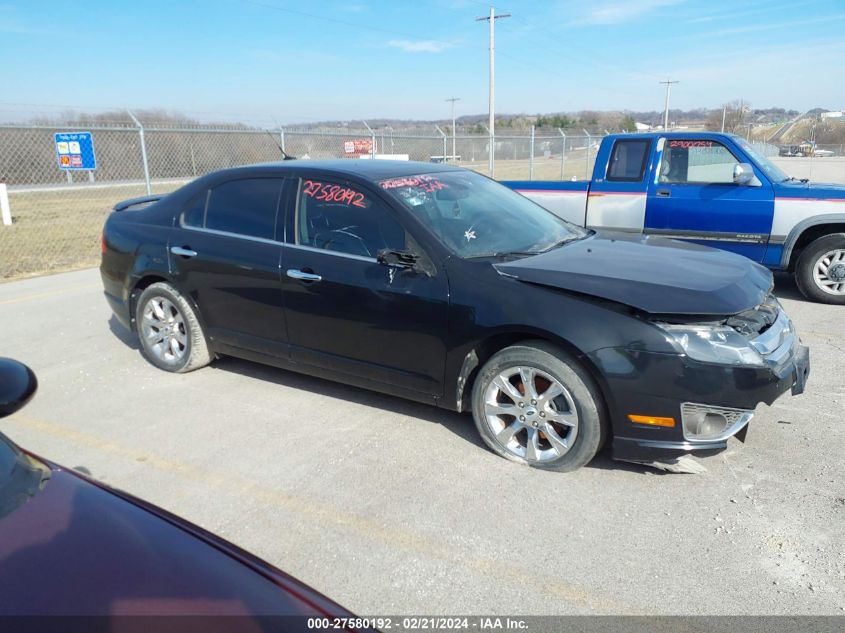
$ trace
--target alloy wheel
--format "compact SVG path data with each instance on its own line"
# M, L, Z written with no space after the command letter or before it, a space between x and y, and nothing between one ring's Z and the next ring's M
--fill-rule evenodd
M488 384L484 397L484 413L486 421L499 444L507 451L528 461L546 461L559 458L571 449L577 436L579 418L572 396L562 383L544 371L528 366L515 366L502 371Z
M160 296L154 296L149 299L143 308L141 328L146 345L150 352L160 360L170 365L176 365L183 359L187 351L188 341L184 317L175 305L167 298Z
M817 260L813 270L813 275L816 285L823 291L829 294L840 296L845 295L845 250L841 249L836 249L823 254Z

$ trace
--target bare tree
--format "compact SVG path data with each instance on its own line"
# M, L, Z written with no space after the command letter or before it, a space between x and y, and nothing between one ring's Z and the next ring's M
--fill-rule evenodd
M735 100L725 104L724 103L723 108L711 111L707 118L706 125L708 130L720 131L722 128L722 121L724 113L724 131L730 133L742 133L750 121L749 116L750 108L748 103L741 100Z

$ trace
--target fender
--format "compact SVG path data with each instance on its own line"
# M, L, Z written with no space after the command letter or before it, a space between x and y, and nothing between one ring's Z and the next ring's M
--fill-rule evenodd
M781 266L784 270L788 269L793 249L801 235L810 227L826 224L845 224L845 213L839 213L837 214L827 214L810 217L798 222L790 231L784 243L784 249L781 258Z

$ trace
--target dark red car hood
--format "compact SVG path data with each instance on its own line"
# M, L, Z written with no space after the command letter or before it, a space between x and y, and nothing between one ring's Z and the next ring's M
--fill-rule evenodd
M51 464L51 476L42 489L0 520L0 615L240 615L349 615L347 611L295 579L233 545L193 525L133 497L109 489Z

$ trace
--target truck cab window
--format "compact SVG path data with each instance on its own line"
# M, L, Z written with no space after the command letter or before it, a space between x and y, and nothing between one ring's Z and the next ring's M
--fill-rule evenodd
M640 139L632 140L627 139L618 141L614 144L606 176L607 181L639 182L643 179L650 148L650 141L646 139Z
M732 184L734 167L740 162L726 147L717 141L697 139L693 140L675 139L666 142L660 167L659 183Z

